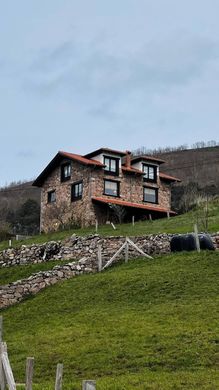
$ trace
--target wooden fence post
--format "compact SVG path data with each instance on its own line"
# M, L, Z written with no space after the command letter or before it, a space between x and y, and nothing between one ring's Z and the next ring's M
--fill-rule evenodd
M98 244L98 272L101 272L102 270L102 249L101 244Z
M96 381L88 380L84 380L82 383L82 390L96 390Z
M129 247L129 244L126 236L126 240L125 253L125 263L128 263Z
M4 317L0 316L0 388L1 390L5 390L6 386L5 376L4 373L2 361L2 356L3 350L2 346L3 330L3 318Z
M5 390L6 388L6 383L5 376L3 368L2 359L2 351L3 353L2 347L2 343L0 343L0 388L1 390Z
M32 357L28 357L26 361L26 385L25 389L28 390L32 390L33 371L34 365L34 358Z
M198 233L198 228L196 223L194 226L194 231L196 244L196 248L199 253L200 251L200 245Z
M55 390L62 390L62 384L63 368L63 364L57 364L56 377Z
M135 226L135 216L133 214L132 219L132 226Z
M10 363L8 358L7 349L7 344L2 342L1 345L2 352L1 357L2 355L2 361L3 369L8 387L9 390L16 390L16 386L13 374Z
M97 234L98 230L98 220L96 220L95 223L95 231Z

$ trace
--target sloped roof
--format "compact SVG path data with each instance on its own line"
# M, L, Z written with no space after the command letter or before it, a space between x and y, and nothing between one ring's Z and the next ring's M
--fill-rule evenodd
M175 182L180 182L182 181L178 178L168 175L164 173L160 172L159 175L162 180L165 180Z
M101 168L105 165L98 161L94 160L90 160L80 155L76 154L74 154L62 151L59 151L46 167L35 180L32 185L35 186L41 187L43 183L46 178L52 171L55 167L59 165L59 164L63 158L66 158L71 160L76 161L82 164Z
M145 162L149 161L158 163L159 165L165 163L165 160L162 160L162 159L150 156L149 156L141 155L143 156L139 156L132 158L131 163L131 164L136 163L141 161L145 161Z
M70 159L74 160L86 165L91 165L104 167L104 164L103 164L99 161L91 159L86 158L83 156L77 154L67 153L69 152L60 151L59 154Z
M173 215L175 215L177 214L173 211L162 207L150 205L145 204L145 205L137 203L129 202L118 199L111 199L99 197L92 197L92 199L95 203L96 202L107 204L114 204L126 207L138 208L144 210L154 211L159 212L166 213L168 212Z
M98 149L83 156L86 158L91 158L98 155L102 153L106 153L113 154L121 156L125 156L126 154L126 152L122 151L120 151L108 148L103 147L103 148Z
M122 164L122 169L125 173L136 174L140 175L144 175L144 172L141 171L132 167L123 166Z

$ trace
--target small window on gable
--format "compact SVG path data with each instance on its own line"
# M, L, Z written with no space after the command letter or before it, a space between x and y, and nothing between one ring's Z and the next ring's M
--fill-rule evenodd
M120 195L120 182L109 180L104 180L104 193L105 195L119 197Z
M104 169L105 173L112 175L119 175L119 158L115 158L107 156L104 156L104 163L105 167Z
M150 165L144 164L143 165L143 170L144 174L143 178L145 182L146 181L157 182L157 166Z
M69 180L71 177L71 165L70 163L66 163L66 164L61 165L61 181L63 182Z
M83 182L81 181L79 182L77 182L72 185L71 190L71 200L74 201L81 199L82 199L83 193Z
M53 191L49 191L48 194L48 203L54 203L56 200L56 193L54 189Z
M157 205L158 201L158 189L151 188L145 187L143 189L143 201L145 202L152 203L156 203Z

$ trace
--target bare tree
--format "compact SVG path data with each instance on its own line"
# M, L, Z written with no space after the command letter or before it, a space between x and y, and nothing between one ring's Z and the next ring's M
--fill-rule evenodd
M126 211L125 207L119 205L113 204L108 205L110 206L110 207L113 211L118 220L118 221L120 224L124 222L124 219L126 215Z

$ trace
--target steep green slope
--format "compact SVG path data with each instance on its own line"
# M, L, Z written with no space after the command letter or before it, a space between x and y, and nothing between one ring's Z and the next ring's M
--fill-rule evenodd
M64 362L64 389L81 389L81 379L97 379L98 390L165 389L219 389L219 378L216 372L218 345L218 316L219 312L218 265L219 257L218 253L203 252L199 254L195 252L159 257L152 261L143 259L120 265L100 274L82 276L49 288L20 304L3 311L4 321L4 337L8 344L8 349L17 381L24 382L25 360L27 356L35 356L35 382L40 384L34 388L40 390L54 388L55 367L58 362Z

